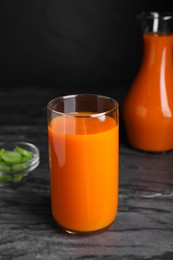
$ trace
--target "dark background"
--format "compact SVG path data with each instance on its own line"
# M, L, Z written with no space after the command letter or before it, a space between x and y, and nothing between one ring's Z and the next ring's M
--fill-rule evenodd
M37 86L44 85L55 85L61 88L70 87L72 91L76 88L90 91L93 87L97 88L116 88L124 86L128 88L137 72L142 56L142 52L143 48L142 41L141 29L136 18L137 13L144 11L171 11L165 1L159 2L145 1L119 0L60 0L0 0L0 85L5 85L9 86L18 85L33 85Z

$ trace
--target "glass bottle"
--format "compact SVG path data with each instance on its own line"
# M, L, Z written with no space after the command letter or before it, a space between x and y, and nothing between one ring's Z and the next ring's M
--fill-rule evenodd
M141 13L138 15L138 19L141 25L143 33L144 51L142 62L138 73L134 80L130 89L125 98L123 105L123 114L127 135L130 145L141 150L155 152L159 152L171 150L173 149L173 13L167 13L151 12L149 13Z

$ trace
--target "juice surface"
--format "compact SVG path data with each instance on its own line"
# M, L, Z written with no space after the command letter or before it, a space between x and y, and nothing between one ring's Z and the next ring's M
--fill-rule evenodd
M141 67L137 76L124 102L123 113L127 130L127 133L129 141L134 147L144 150L157 152L169 150L173 149L173 34L162 35L150 33L144 33L144 55Z
M54 218L58 224L67 230L83 232L94 231L104 228L113 222L117 213L118 195L118 126L113 118L104 116L101 120L94 118L79 118L61 117L53 119L48 129L49 139L50 165L51 195L52 210Z

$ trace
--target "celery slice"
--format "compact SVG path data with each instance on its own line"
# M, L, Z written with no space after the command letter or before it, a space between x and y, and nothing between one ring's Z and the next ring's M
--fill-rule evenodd
M33 155L32 152L28 151L27 150L22 148L18 146L16 146L15 149L15 151L22 155L23 156L27 157L29 159L30 157L31 159Z
M24 170L30 166L30 160L33 156L33 153L29 151L18 146L17 146L11 151L12 150L7 150L3 148L0 149L0 171L1 173L12 172L19 172L23 170ZM13 177L12 175L6 176L4 175L0 176L0 181L5 180L3 181L11 179L9 178L17 179L15 180L22 178L23 174L22 172L20 175L16 174L13 174Z
M1 160L2 160L8 164L20 163L22 160L22 158L21 154L17 153L19 152L5 150L1 155Z

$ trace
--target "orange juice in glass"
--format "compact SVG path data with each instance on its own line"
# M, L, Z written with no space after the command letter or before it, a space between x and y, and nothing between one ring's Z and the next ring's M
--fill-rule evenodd
M70 233L80 233L91 232L104 229L110 225L116 217L118 205L118 186L119 152L119 126L118 103L111 98L94 94L80 94L75 95L60 97L51 100L48 105L48 131L50 174L51 200L52 213L56 222L61 228Z

